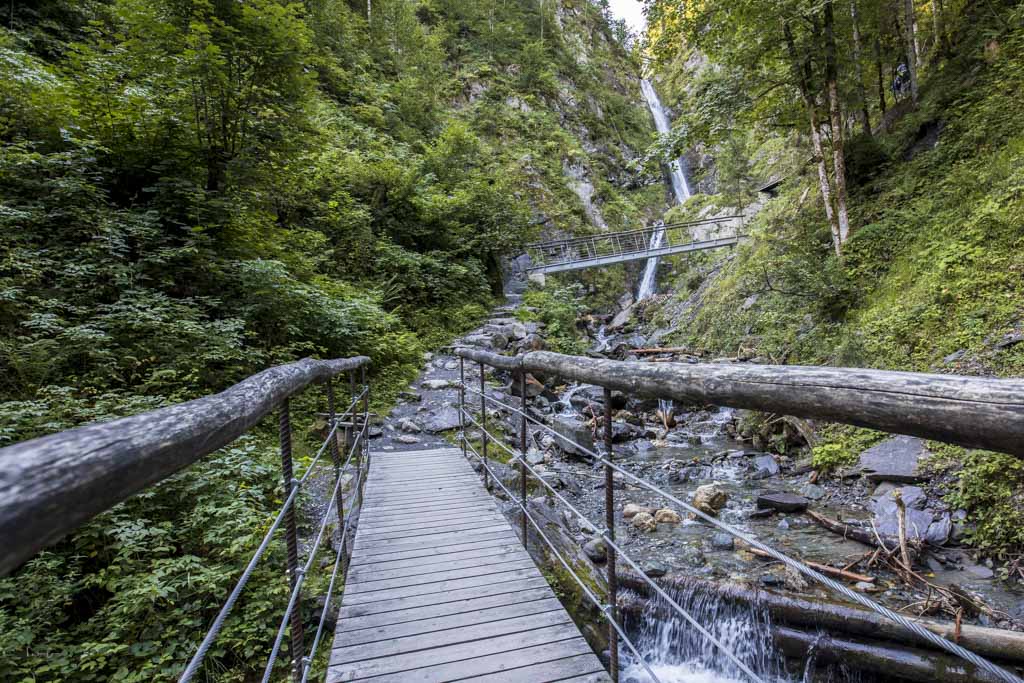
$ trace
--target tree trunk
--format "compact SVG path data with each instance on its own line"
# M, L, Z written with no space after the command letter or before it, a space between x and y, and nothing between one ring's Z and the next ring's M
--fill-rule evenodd
M862 59L862 46L859 22L859 15L857 5L857 0L850 0L850 7L852 23L854 46L854 55L855 77L860 107L860 118L864 134L870 137L871 133L870 120L867 103L866 89L864 83L864 77Z
M874 44L875 60L877 76L877 83L880 111L883 118L887 108L886 103L884 76L884 68L882 60L880 39L876 36Z
M918 55L916 23L916 15L913 0L904 0L905 17L904 21L905 27L906 39L907 64L909 73L911 89L911 96L912 102L916 105L918 101Z
M788 23L784 23L784 33L795 79L797 83L810 120L810 130L814 155L817 167L822 198L833 241L833 245L837 256L841 256L841 244L839 226L835 219L832 201L831 185L827 170L822 144L816 104L810 90L811 69L809 56L801 61L798 57L792 31Z
M845 173L844 132L841 107L837 83L838 79L833 6L832 0L826 0L824 7L824 23L826 43L826 81L831 127L835 186L836 213L839 230L840 247L850 238L850 227L847 206L847 187Z
M941 0L932 0L931 4L932 8L934 33L933 47L936 57L945 51L945 42L943 20L943 6Z

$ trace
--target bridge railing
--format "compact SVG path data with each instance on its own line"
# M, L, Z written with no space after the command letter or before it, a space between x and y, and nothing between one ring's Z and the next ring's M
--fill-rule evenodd
M285 499L245 569L219 611L180 680L189 682L202 668L204 659L252 574L282 526L286 551L286 571L290 594L262 680L269 681L286 633L290 636L291 674L296 683L308 679L313 657L321 641L338 574L347 560L349 531L354 512L359 506L370 457L368 436L370 388L366 378L367 357L319 361L308 359L263 371L218 394L142 414L83 427L19 443L0 450L0 576L11 573L32 556L102 512L237 439L276 410ZM294 473L290 400L313 383L323 384L326 402L327 434L301 476ZM322 614L307 657L302 612L302 587L332 523L340 536ZM326 453L334 467L329 505L316 522L316 535L301 566L296 515L298 497ZM339 414L336 403L335 377L348 373L348 403Z
M721 226L732 228L730 235L716 235L708 237L734 237L738 235L738 226L743 214L656 226L649 226L639 229L529 244L525 249L531 259L531 269L614 256L621 256L698 242L703 240L695 240L691 232L694 228L705 229Z
M526 546L528 521L552 553L608 621L612 678L617 682L619 669L618 637L626 644L654 682L659 681L626 633L618 617L616 565L619 558L681 618L700 633L752 681L763 680L642 571L615 538L614 477L616 473L630 483L662 498L673 506L738 539L824 587L887 618L915 636L920 641L946 651L974 666L979 679L1024 683L1020 677L916 622L875 602L662 489L638 477L614 461L611 406L613 389L632 395L730 407L760 409L800 417L817 418L1005 452L1024 458L1024 381L856 369L783 366L702 365L608 361L538 351L512 358L475 349L456 349L461 359L460 406L463 450L480 461L486 474L520 507L522 540ZM542 527L530 514L527 499L528 475L583 523L600 529L527 463L529 424L603 465L605 480L604 520L600 534L607 547L607 602L602 602L544 534ZM526 373L572 380L604 388L603 453L576 443L528 413ZM485 366L511 372L519 387L520 407L486 395L484 383ZM518 449L510 448L486 426L488 404L519 417L520 429ZM502 448L519 469L519 492L510 492L490 467L488 444ZM478 391L465 383L464 360L476 361L481 372ZM470 424L480 430L482 439L479 453L468 441L465 428ZM479 399L479 420L468 411L467 392Z

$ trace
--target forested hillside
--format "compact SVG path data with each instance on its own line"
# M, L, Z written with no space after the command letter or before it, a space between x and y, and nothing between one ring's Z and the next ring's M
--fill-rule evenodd
M697 180L719 194L698 196L670 214L677 217L701 216L741 207L758 212L746 228L753 238L723 262L718 256L678 258L667 268L669 295L648 309L648 329L660 329L662 345L680 345L715 356L774 363L831 365L1018 377L1024 370L1024 139L1019 95L1024 85L1024 9L1016 2L928 2L857 0L850 2L778 2L766 13L761 2L691 4L681 13L677 2L649 2L654 67L664 100L675 112L674 136L662 146L691 156ZM951 506L970 510L969 540L985 552L1005 561L1004 574L1022 576L1024 468L1012 457L937 446L935 485ZM824 470L845 466L882 435L861 430L825 428L814 451L816 464ZM777 198L757 197L756 188L773 179L781 179Z
M621 47L622 32L587 0L535 3L452 0L307 0L47 0L11 4L0 38L0 445L217 391L266 366L308 356L335 357L364 354L372 358L375 402L384 407L414 374L422 356L480 317L501 289L501 257L545 231L582 232L607 222L636 223L664 204L664 188L628 166L651 141L651 124L637 90L638 61ZM0 582L0 679L149 681L179 673L281 497L271 441L254 437L119 507ZM219 680L246 680L266 655L284 598L278 558L269 559L218 645L209 671Z

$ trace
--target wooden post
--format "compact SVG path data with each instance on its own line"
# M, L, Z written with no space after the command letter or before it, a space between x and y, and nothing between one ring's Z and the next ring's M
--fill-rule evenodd
M292 446L290 420L290 401L286 397L279 407L279 437L284 493L286 498L291 495L293 487L297 484L294 478L292 455ZM287 575L291 589L294 590L299 577L298 560L298 541L294 499L285 514L285 527ZM304 652L304 639L300 597L296 600L294 609L290 616L290 629L291 641L290 654L293 680L300 683L302 675L302 659Z
M616 557L615 549L606 543L606 556L608 593L609 645L610 673L613 683L618 683L619 676L618 634L613 624L617 619L617 590ZM605 472L605 523L609 538L614 542L615 532L614 485L613 470L607 463L604 468ZM612 399L611 389L605 387L603 392L604 406L604 437L607 461L613 460Z
M463 457L467 458L467 451L465 413L466 409L465 402L465 391L466 393L464 358L460 357L459 362L460 383L459 386L459 409L460 431L460 439Z
M522 370L519 374L519 382L521 397L521 420L520 449L521 453L520 472L520 495L522 508L521 515L521 528L522 540L524 548L528 548L527 523L527 476L526 461L528 446L527 417L526 416L527 404L526 381L526 372Z
M334 469L337 489L335 500L338 523L339 540L341 551L339 558L343 569L346 559L344 525L344 497L343 488L340 482L343 473L341 468L342 460L339 453L336 427L337 417L333 379L327 379L326 384L326 390L329 420L328 427L330 451ZM348 452L346 448L346 458Z
M481 455L485 472L483 472L485 489L490 490L487 454L488 435L486 430L487 420L487 415L485 393L484 362L479 362L480 378L479 384L480 390L480 407L481 413L480 420L482 435Z
M367 377L367 373L365 365L360 367L361 376L361 380L363 387L363 418L364 432L361 445L361 451L365 457L366 463L366 471L369 472L370 459L369 436L370 404L370 389Z

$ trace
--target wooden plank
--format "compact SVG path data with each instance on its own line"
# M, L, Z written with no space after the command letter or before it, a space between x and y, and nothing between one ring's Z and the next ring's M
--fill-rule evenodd
M360 530L364 535L373 536L401 531L413 532L432 529L437 530L452 528L472 522L497 522L505 520L496 510L483 510L478 512L440 519L428 520L417 519L403 523L389 523L378 526L366 526L360 525Z
M333 658L336 651L332 651L332 658L328 672L337 672L338 678L332 678L329 673L329 680L347 681L373 676L403 672L407 673L417 669L454 662L461 662L455 671L463 671L462 661L482 657L486 655L504 653L532 646L577 639L582 640L573 624L569 623L539 628L534 628L521 632L502 635L492 638L461 643L354 662L336 663ZM444 679L430 678L425 680L435 681ZM416 680L411 677L402 680ZM577 649L572 654L579 654Z
M402 572L413 572L430 571L434 568L449 567L471 567L480 564L495 563L511 558L530 557L518 544L511 543L502 546L482 548L463 552L429 556L425 558L418 558L366 565L351 568L348 573L347 582L352 583L359 581L364 577L390 577L407 575Z
M503 520L489 519L491 520L471 520L452 525L447 525L430 528L431 527L416 529L396 530L373 533L367 533L362 536L364 545L386 541L404 541L429 536L433 536L463 532L474 532L484 530L500 530L508 523Z
M475 567L464 567L391 578L385 578L359 582L350 582L346 584L345 591L353 595L378 590L408 587L461 578L469 578L494 574L500 572L534 568L532 560L528 557L524 559L514 559L494 564L483 565Z
M340 613L336 633L341 633L353 630L360 630L425 620L452 615L464 614L496 607L526 604L534 601L556 599L550 588L545 584L539 587L511 590L507 592L440 603L351 617L344 607Z
M596 656L592 652L561 659L537 663L532 659L523 659L528 665L464 679L476 683L534 683L538 681L559 681L563 683L570 681L577 683L610 683L611 679Z
M368 513L368 519L382 519L408 517L419 515L429 515L448 510L457 510L475 507L495 507L493 499L474 499L469 501L456 504L440 505L436 502L418 505L414 507L408 506L401 509L373 507L364 505L363 512Z
M407 637L398 637L333 648L330 657L331 665L362 662L379 658L391 658L407 654L434 650L514 634L571 624L571 620L564 610L551 610L543 612L488 621L438 631L415 634Z
M509 527L503 528L499 527L493 530L482 531L478 533L472 532L463 533L441 534L418 540L398 542L393 542L364 547L359 544L358 535L355 544L356 550L361 550L360 557L366 557L378 556L383 554L391 555L392 553L429 548L447 547L453 545L462 545L480 540L487 540L495 538L517 539Z
M441 513L429 513L421 515L415 515L404 518L394 519L379 519L379 518L360 520L359 528L362 533L374 533L386 530L417 528L434 524L439 525L445 525L469 518L479 519L491 517L498 519L504 519L493 505L489 507L478 508L469 512Z
M366 552L354 554L350 566L368 565L394 561L437 556L446 553L452 553L489 547L521 545L519 539L510 531L492 535L488 538L480 538L470 542L462 542L444 546L430 546L393 551L386 548L378 549L378 552Z
M474 514L481 511L488 512L497 510L493 502L485 501L481 503L472 503L462 506L447 508L440 510L427 510L421 511L384 513L363 519L359 521L360 528L371 528L367 526L376 523L392 525L421 519L426 521L447 519L460 517L467 514Z
M559 612L563 610L561 603L553 597L530 601L522 601L485 608L476 608L454 614L346 631L337 632L332 648L354 646L365 643L370 643L476 625L499 620L548 612ZM466 603L468 607L477 601Z
M354 604L344 604L341 613L350 616L359 616L453 602L548 586L546 580L539 574L533 577L512 579L507 581L495 581L482 585L445 592L436 592L420 595Z
M495 572L477 576L433 582L397 588L359 592L346 595L345 602L352 605L370 602L396 599L406 597L413 597L435 593L446 593L456 590L488 585L497 582L531 578L538 575L536 567L526 569L514 569Z

